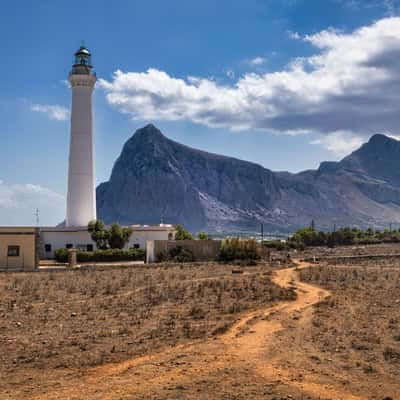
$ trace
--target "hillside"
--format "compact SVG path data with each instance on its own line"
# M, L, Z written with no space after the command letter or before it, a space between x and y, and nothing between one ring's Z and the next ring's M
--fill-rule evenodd
M138 131L128 140L115 164L109 181L101 184L97 190L98 216L108 223L115 221L125 224L140 223L152 224L161 222L181 223L193 230L221 231L244 230L258 230L262 221L268 231L289 232L308 223L314 218L319 228L347 225L386 227L390 223L400 223L400 171L399 166L400 142L382 135L375 135L359 149L339 162L325 162L317 169L296 174L273 172L257 164L194 149L168 139L154 125L148 125Z

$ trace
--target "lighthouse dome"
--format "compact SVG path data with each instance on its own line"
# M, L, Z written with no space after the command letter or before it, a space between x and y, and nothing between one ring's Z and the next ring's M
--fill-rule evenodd
M82 54L90 55L90 51L84 46L81 46L77 52L76 51L75 55Z
M90 68L92 67L91 62L91 54L89 50L84 46L82 46L75 52L74 56L75 54L74 66L85 66Z

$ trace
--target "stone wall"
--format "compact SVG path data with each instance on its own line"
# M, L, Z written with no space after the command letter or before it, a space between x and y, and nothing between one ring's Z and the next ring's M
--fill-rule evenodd
M214 261L219 253L221 247L222 241L218 240L157 240L153 241L148 241L146 248L146 263L158 262L158 255L163 254L167 254L173 248L180 246L192 252L196 261Z
M147 241L146 252L146 263L153 263L158 261L158 256L161 254L167 254L173 248L180 246L187 250L191 251L196 261L215 261L221 249L222 241L220 240L156 240L152 241ZM258 246L258 253L262 260L270 260L270 251L264 246Z

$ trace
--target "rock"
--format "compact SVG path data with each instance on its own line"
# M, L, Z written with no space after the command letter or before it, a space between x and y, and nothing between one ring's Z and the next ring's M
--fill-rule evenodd
M209 232L220 230L256 230L261 222L268 231L290 232L309 223L312 219L317 221L319 229L332 229L332 220L339 226L357 225L361 227L374 226L378 228L386 227L388 221L400 223L400 142L383 135L375 135L359 149L339 162L323 162L317 170L310 170L295 174L284 172L273 172L259 165L194 149L168 139L152 124L139 130L128 140L115 164L109 181L101 184L97 189L98 216L107 223L118 221L123 224L181 223L191 230L205 230Z

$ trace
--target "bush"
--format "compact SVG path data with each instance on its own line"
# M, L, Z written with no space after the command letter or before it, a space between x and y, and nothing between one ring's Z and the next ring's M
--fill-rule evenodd
M166 261L175 262L194 262L195 260L194 254L189 250L184 248L184 247L179 245L173 248L172 248L167 252L162 252L158 254L157 255L157 261L160 262L168 262Z
M63 248L56 250L54 254L55 254L55 258L57 262L64 263L68 262L68 250L64 248Z
M274 249L278 251L286 251L289 249L289 245L285 242L278 240L274 240L272 241L267 241L263 242L263 245L268 248L270 249Z
M220 252L217 258L218 261L227 262L241 260L256 260L261 259L257 251L257 242L251 239L229 238L223 241L221 247Z
M176 228L175 240L194 240L194 239L190 232L185 229L182 225L177 225Z
M133 231L131 227L123 227L115 223L111 225L107 230L104 224L101 220L93 220L88 225L88 231L91 235L92 240L95 242L98 249L102 249L104 250L109 248L114 249L123 249L125 245L129 242L129 239Z
M145 251L142 249L130 249L126 250L116 249L110 249L106 250L97 250L93 252L89 252L77 251L77 262L107 262L130 261L145 261ZM58 262L68 262L68 249L58 249L55 253L55 257Z
M170 248L168 260L178 262L191 262L195 261L195 258L193 254L190 250L186 249L181 246L177 246L171 249Z

